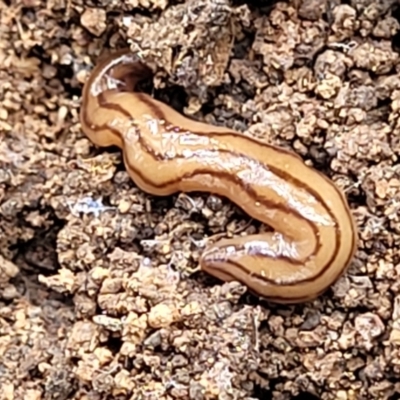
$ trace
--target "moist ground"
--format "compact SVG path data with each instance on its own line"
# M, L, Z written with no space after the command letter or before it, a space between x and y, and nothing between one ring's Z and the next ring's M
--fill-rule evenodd
M399 119L400 97L400 7L396 0L268 1L232 3L225 0L150 1L143 0L101 1L26 0L4 2L0 7L0 364L1 400L212 399L400 399L400 213L400 140ZM206 238L264 230L227 200L206 194L179 194L163 198L153 197L139 190L125 172L119 149L96 149L82 133L78 119L82 85L101 53L128 46L139 52L156 73L149 92L192 118L236 129L293 150L336 182L347 196L359 228L361 245L349 270L325 295L310 303L293 307L262 303L237 283L222 284L199 271L197 261Z

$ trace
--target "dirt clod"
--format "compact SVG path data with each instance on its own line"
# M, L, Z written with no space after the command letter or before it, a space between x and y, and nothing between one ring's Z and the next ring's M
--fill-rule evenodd
M400 9L397 0L329 1L306 0L233 2L226 0L132 0L110 1L14 0L0 5L0 374L1 400L209 399L234 400L317 398L322 400L393 399L400 395L400 169L400 59L399 55ZM338 184L349 200L360 234L360 246L350 269L327 293L310 303L294 307L266 304L248 294L242 284L217 282L199 270L198 259L209 237L214 238L257 233L264 228L226 200L210 194L184 193L158 198L143 192L128 178L119 149L97 149L82 133L79 121L82 85L100 56L125 46L137 51L154 72L151 94L192 118L235 129L292 150Z

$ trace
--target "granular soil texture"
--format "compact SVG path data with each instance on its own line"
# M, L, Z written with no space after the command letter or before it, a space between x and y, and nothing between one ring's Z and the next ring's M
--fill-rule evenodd
M253 399L295 400L400 399L400 57L400 4L393 0L314 0L230 2L226 0L89 0L4 0L0 5L0 396L1 400L50 400ZM269 304L248 293L242 284L217 282L198 268L198 258L207 239L258 232L263 228L226 199L213 195L195 193L156 197L141 191L127 175L119 149L97 149L83 134L79 121L82 86L100 56L126 46L138 52L155 73L150 89L153 96L194 119L229 127L294 151L330 178L345 192L359 229L360 245L351 267L324 295L309 303L292 306Z

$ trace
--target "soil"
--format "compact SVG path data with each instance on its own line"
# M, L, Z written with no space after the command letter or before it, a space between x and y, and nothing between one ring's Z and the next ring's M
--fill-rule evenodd
M0 400L136 400L167 399L320 400L400 399L400 5L397 0L294 0L290 1L166 0L4 0L0 5L0 349ZM344 276L315 301L290 307L266 303L235 282L223 284L199 270L198 260L205 238L258 232L260 226L226 199L205 193L156 197L140 191L126 173L119 149L97 149L83 134L79 121L82 85L101 55L126 46L138 52L154 71L151 94L192 118L232 128L295 151L308 163L326 174L345 192L360 231L360 245L354 261Z

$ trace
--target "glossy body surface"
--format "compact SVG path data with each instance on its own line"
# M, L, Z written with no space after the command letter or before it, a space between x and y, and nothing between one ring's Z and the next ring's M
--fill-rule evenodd
M82 130L94 144L104 147L114 145L122 148L125 165L130 176L139 188L150 194L163 196L179 192L209 192L228 198L252 217L270 226L275 231L221 240L205 249L200 258L201 268L213 276L226 281L236 280L242 282L253 292L271 301L282 303L297 303L311 300L323 293L345 270L356 252L358 238L357 230L345 197L332 181L316 170L309 167L294 153L228 129L197 122L185 117L167 105L144 93L134 92L137 82L151 77L151 72L136 55L127 51L119 51L100 62L94 69L83 90L81 113Z

